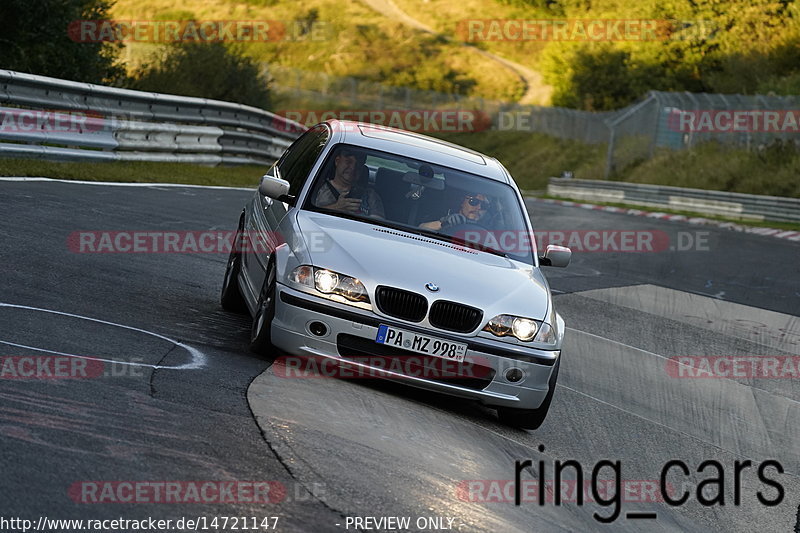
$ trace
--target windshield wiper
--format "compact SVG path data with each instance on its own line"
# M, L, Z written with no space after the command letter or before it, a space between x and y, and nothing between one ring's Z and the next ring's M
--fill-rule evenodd
M460 245L468 248L475 249L496 255L502 257L508 258L508 254L502 251L482 244L478 242L465 239L460 237L443 234L435 231L422 228L417 228L413 230L406 230L447 242Z
M352 220L369 223L423 236L450 243L485 252L502 257L509 258L508 254L496 249L482 244L478 242L464 239L460 237L443 234L433 230L411 227L407 225L384 219L379 219L367 217L350 213L344 211L332 210L324 208L315 208L319 212L332 215Z

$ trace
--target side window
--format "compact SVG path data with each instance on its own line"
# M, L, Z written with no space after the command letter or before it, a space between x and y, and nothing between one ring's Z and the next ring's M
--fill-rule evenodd
M311 170L330 136L327 126L321 125L311 129L294 142L278 163L278 167L281 178L289 182L290 186L289 194L297 197Z

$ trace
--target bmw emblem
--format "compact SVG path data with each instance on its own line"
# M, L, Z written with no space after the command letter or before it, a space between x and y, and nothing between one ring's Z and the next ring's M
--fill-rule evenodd
M430 282L425 285L425 288L431 292L437 292L439 291L439 287L435 284Z

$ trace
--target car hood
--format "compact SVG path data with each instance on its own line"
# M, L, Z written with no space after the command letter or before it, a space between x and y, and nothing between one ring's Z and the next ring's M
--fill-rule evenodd
M468 249L424 236L375 224L307 211L299 211L297 223L314 266L322 267L355 277L362 281L372 298L377 285L397 287L424 295L431 302L438 299L454 301L481 308L488 317L498 314L513 314L541 320L547 315L550 295L549 288L540 272L532 266L482 251ZM431 282L440 288L437 292L430 292L424 287Z

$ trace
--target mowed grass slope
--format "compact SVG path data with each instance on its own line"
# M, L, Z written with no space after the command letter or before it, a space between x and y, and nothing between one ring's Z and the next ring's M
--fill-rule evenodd
M323 0L308 0L304 2L273 2L269 0L245 2L234 2L223 0L208 0L202 3L186 0L118 0L112 11L114 18L120 20L255 20L280 21L287 26L287 40L279 42L243 42L238 44L247 55L266 65L275 65L328 74L334 76L349 76L391 85L443 92L451 92L490 99L515 100L522 95L523 85L514 73L468 48L427 33L407 27L380 14L359 1ZM131 72L160 52L161 44L127 42L124 58ZM311 22L321 31L302 34L297 28Z
M37 177L85 181L144 183L169 183L257 188L260 178L269 167L252 166L214 167L182 163L124 162L58 162L33 159L16 159L0 158L0 176Z
M527 0L392 0L404 12L449 38L445 39L405 26L378 13L361 1L311 0L302 3L271 0L209 0L202 2L183 0L118 0L112 15L119 20L277 20L290 24L323 23L325 39L300 38L276 43L241 43L247 54L269 65L276 65L339 76L350 76L383 84L435 90L456 90L484 98L513 100L522 94L521 81L506 68L458 43L466 37L458 23L473 19L502 19L581 17L650 16L655 8L651 1L636 5L607 0L571 4L557 17L543 7L532 6ZM780 146L751 152L711 144L680 152L663 150L647 161L635 161L611 178L619 180L759 194L800 197L800 154L793 148ZM606 147L563 140L532 133L491 131L478 133L452 133L439 136L496 157L506 165L524 190L544 190L548 178L569 169L578 178L603 179ZM484 41L474 45L536 69L546 52L543 48L567 46L571 43L511 42ZM352 109L346 95L330 94L328 99L299 94L275 93L273 110ZM160 45L131 43L125 52L130 68L134 68L160 49Z

